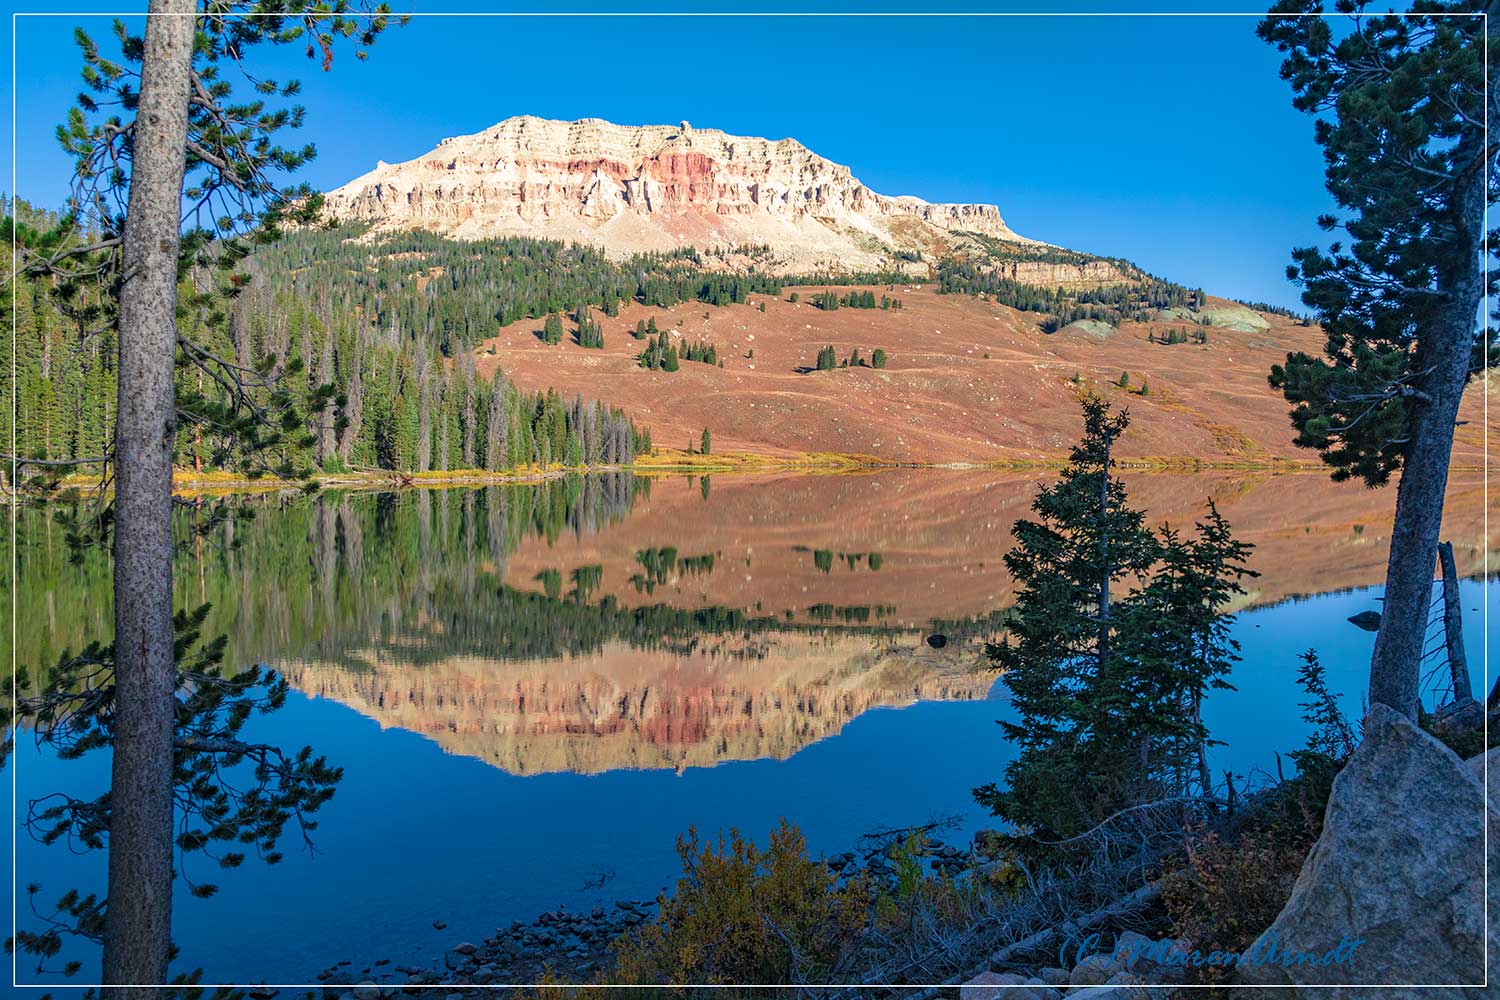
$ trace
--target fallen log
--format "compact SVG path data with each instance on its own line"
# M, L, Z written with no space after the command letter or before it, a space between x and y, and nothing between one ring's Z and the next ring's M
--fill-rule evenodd
M1160 897L1160 890L1157 883L1148 883L1132 893L1077 919L1043 930L1004 947L992 954L988 963L991 970L1000 972L1003 966L1015 964L1026 956L1054 949L1080 934L1086 934L1155 904Z

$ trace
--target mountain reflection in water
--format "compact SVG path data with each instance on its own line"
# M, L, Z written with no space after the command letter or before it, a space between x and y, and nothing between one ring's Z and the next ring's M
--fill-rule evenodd
M425 734L451 753L471 756L515 774L699 767L727 760L785 759L872 708L985 697L993 685L981 645L998 634L1014 591L1002 559L1015 519L1029 515L1035 477L968 470L901 470L862 475L719 477L707 491L696 476L647 480L622 472L485 488L256 498L254 520L229 522L207 540L184 545L177 568L179 605L214 604L204 634L230 636L229 663L267 662L282 670L296 689L342 703L386 726ZM1211 497L1241 537L1256 544L1250 605L1378 583L1383 576L1392 492L1332 483L1322 474L1127 474L1131 501L1156 520L1189 525ZM108 565L102 553L89 553L82 567L65 567L57 530L40 510L27 510L19 523L21 581L18 646L20 663L39 668L109 629ZM1482 479L1452 481L1444 524L1463 573L1476 572L1493 540L1483 538ZM923 640L932 633L951 640L939 649Z

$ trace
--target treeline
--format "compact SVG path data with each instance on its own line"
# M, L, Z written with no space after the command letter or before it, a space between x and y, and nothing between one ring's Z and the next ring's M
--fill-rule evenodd
M1257 312L1279 315L1296 321L1301 325L1306 326L1311 325L1311 319L1307 314L1285 307L1265 302L1238 300L1243 305Z
M631 300L662 309L692 299L715 305L747 302L752 294L780 295L781 279L767 274L706 273L700 254L691 248L636 256L618 263L592 247L522 236L458 243L420 230L369 237L361 226L342 226L333 229L292 233L259 255L260 268L252 298L274 302L295 299L315 302L333 313L352 316L397 340L422 340L434 344L448 358L464 352L508 323L565 313L587 321L590 306L612 317Z
M1017 310L1050 314L1051 322L1043 325L1053 330L1080 320L1098 320L1117 327L1124 320L1145 322L1153 319L1158 311L1189 305L1201 309L1206 302L1205 293L1149 275L1130 265L1123 267L1139 276L1129 283L1072 291L1023 283L1003 276L983 260L950 258L939 261L936 268L939 293L981 295Z
M302 422L272 456L297 467L415 471L471 469L497 470L532 464L574 466L628 463L651 443L649 434L618 409L549 391L523 392L502 377L480 375L469 352L450 352L466 302L447 302L429 283L393 281L391 253L345 242L346 232L295 233L247 261L248 286L239 293L218 286L218 274L206 269L184 276L178 322L185 336L244 372L242 386L218 384L186 365L178 391L225 404L235 391L264 402L283 392ZM75 460L104 454L112 433L116 387L114 334L90 331L86 290L60 304L58 289L48 281L23 277L15 287L16 363L14 426L18 453L30 459ZM605 269L586 248L541 247L521 240L510 249L530 262L513 274L565 260L549 286L526 285L539 301L593 287ZM219 444L185 428L176 443L179 463L210 469L224 460ZM585 309L578 307L580 342L588 346L601 335ZM47 216L18 201L14 210L22 221L44 222ZM434 238L402 233L398 246L427 246ZM0 413L0 435L9 437L12 407ZM561 322L550 313L546 334L561 337ZM410 249L396 252L410 269ZM490 314L512 307L492 302Z
M291 299L274 311L245 310L231 326L231 349L245 358L282 357L305 363L305 374L295 376L294 391L311 395L322 385L333 385L338 404L312 426L312 444L304 454L289 456L327 470L382 469L418 472L475 469L494 471L528 465L586 466L628 464L638 452L650 450L650 435L619 409L577 397L567 401L555 390L524 392L499 375L486 379L478 371L467 352L449 361L436 346L417 340L392 343L389 337L334 316L321 316L301 302Z

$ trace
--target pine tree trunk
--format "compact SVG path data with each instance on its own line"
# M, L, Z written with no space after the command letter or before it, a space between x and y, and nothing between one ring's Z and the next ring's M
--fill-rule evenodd
M1444 627L1452 687L1452 705L1460 705L1473 700L1473 695L1462 638L1462 616L1457 572L1451 542L1443 542L1437 546L1441 568L1444 611Z
M173 384L177 263L194 21L191 16L152 16L146 28L122 259L123 275L119 303L119 351L115 465L114 588L115 610L115 730L112 765L107 914L103 952L103 981L108 984L160 984L167 978L172 893L174 683L171 512L171 474L175 424ZM195 13L195 0L151 0L151 14L188 15ZM150 996L151 990L120 989L114 996Z
M1423 651L1456 417L1472 358L1473 332L1483 288L1481 255L1485 186L1490 164L1484 150L1476 147L1466 174L1456 179L1452 223L1455 228L1453 263L1438 285L1448 298L1422 335L1414 369L1428 373L1415 383L1428 399L1411 401L1413 415L1398 488L1380 629L1376 639L1371 669L1370 699L1415 719L1418 713L1420 660Z

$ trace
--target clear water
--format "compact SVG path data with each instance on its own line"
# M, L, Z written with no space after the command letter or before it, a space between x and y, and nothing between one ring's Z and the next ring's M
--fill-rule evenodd
M675 838L690 827L762 837L783 816L800 825L814 853L845 850L865 831L948 819L952 841L986 825L969 789L997 778L1011 753L994 722L1009 716L1003 686L984 670L979 648L1011 597L1000 556L1035 487L1024 478L928 471L863 476L655 481L648 490L625 475L594 483L263 501L256 521L236 525L241 547L185 545L178 569L182 603L214 602L209 632L230 634L233 659L265 661L285 671L295 689L284 711L254 722L254 738L318 749L346 771L315 835L316 854L291 848L284 864L213 874L222 891L206 902L179 892L175 932L183 968L201 967L211 981L300 983L337 960L431 963L446 947L562 904L571 909L657 894L676 878ZM1210 495L1256 550L1261 576L1233 628L1244 656L1228 691L1207 702L1216 771L1267 772L1304 738L1295 679L1300 651L1318 648L1334 688L1357 714L1374 637L1345 618L1378 605L1382 515L1365 490L1343 493L1319 477L1199 476L1133 479L1132 496L1156 518L1188 522ZM44 664L108 627L108 567L99 556L73 567L46 519L31 511L20 521L17 653L22 664ZM39 905L71 886L103 887L103 857L40 844L18 831L17 882L40 884ZM21 803L59 788L91 792L108 776L105 756L64 763L39 751L23 731L12 767ZM1486 620L1500 605L1479 581L1463 582L1469 664L1481 692ZM1487 548L1480 510L1459 506L1447 519L1466 572L1476 572ZM72 946L54 964L75 956L92 968L97 954ZM935 652L923 639L937 632L950 642ZM37 925L21 899L21 927Z

